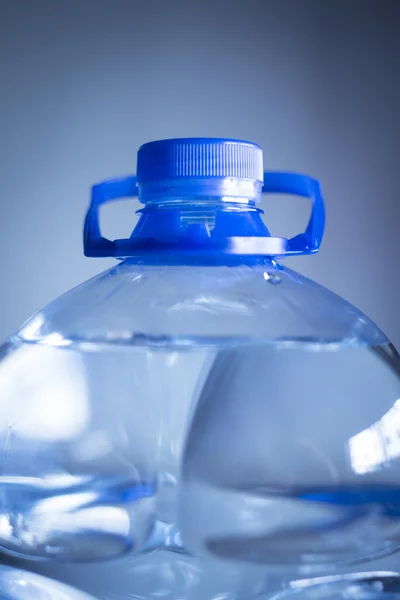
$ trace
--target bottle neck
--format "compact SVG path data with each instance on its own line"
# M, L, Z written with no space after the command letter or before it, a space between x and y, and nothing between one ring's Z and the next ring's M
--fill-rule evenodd
M143 214L156 211L171 210L178 210L185 214L194 213L200 213L209 214L218 211L251 212L262 212L256 207L256 203L252 200L247 198L215 197L197 198L199 197L181 198L170 198L160 197L147 202L145 206L137 212Z
M267 260L269 256L276 256L284 254L286 249L286 240L279 238L272 238L261 217L262 211L255 206L261 198L262 182L256 180L220 177L205 177L201 179L184 177L162 182L138 182L139 200L145 205L139 212L140 218L129 240L114 241L116 251L122 256L129 256L131 260L145 261L149 264L212 265L252 264Z
M214 177L210 178L195 179L177 178L163 182L149 182L140 183L138 187L139 200L147 206L151 205L182 204L198 205L204 204L225 206L229 204L254 207L261 199L262 185L260 181L243 179Z
M144 248L154 253L158 261L171 258L171 252L175 261L179 261L180 256L186 265L192 260L197 261L226 262L226 257L230 255L229 262L235 254L236 260L240 262L239 255L257 253L262 254L264 240L271 236L261 217L262 211L256 207L254 199L231 196L199 198L167 196L150 199L139 213L140 217L130 239L132 244L138 248Z

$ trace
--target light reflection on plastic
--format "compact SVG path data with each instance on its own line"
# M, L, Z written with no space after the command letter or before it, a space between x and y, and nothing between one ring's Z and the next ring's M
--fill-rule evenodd
M352 467L356 473L363 474L380 469L386 463L392 459L400 457L400 399L398 399L390 410L377 422L370 427L350 438L349 443L350 456Z
M75 438L86 428L89 418L88 393L83 362L79 354L67 350L35 345L25 345L16 348L0 365L0 430L8 431L10 435L42 441L64 441Z
M38 313L29 320L24 326L21 331L22 337L26 340L32 340L36 338L45 321L43 314Z
M73 343L69 340L64 338L60 333L54 332L45 337L44 342L45 343L52 346L68 346L72 344Z
M35 515L40 513L47 514L48 512L59 513L64 513L78 509L95 501L98 497L98 493L94 491L87 491L73 494L59 495L42 499L38 501L35 507Z

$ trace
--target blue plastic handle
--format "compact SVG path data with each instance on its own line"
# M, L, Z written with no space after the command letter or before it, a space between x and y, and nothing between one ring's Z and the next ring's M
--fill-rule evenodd
M99 222L99 208L101 205L121 199L136 197L138 193L136 182L136 176L127 176L127 177L106 181L93 186L90 206L86 215L84 226L84 255L91 257L106 257L115 256L114 250L115 242L103 237L101 234Z
M278 193L295 195L310 199L312 203L311 215L305 231L288 240L285 256L291 255L310 254L318 252L323 236L325 224L325 211L318 181L310 177L295 173L273 172L264 172L263 193ZM116 246L121 240L110 241L101 235L99 220L99 206L120 199L137 197L138 192L136 176L128 176L128 177L106 181L93 186L91 202L86 216L84 228L84 252L86 256L95 257L104 257L117 256Z
M296 173L280 172L264 172L264 178L263 193L277 193L294 195L310 199L312 204L310 217L305 232L297 235L288 240L288 247L285 256L303 254L312 254L318 252L322 241L325 227L325 207L318 181L308 176Z

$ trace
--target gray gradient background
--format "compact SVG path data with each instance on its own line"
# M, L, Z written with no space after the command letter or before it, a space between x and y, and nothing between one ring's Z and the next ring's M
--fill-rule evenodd
M0 255L1 267L0 338L5 338L33 312L64 291L113 263L109 260L84 259L82 252L82 224L91 184L102 179L133 172L138 145L153 139L182 136L223 136L250 139L264 148L266 169L297 170L321 179L327 206L327 230L321 253L315 257L292 259L289 264L350 300L379 324L396 345L400 347L399 277L400 65L400 3L395 0L185 0L0 0L0 154ZM304 226L308 208L302 200L263 199L267 222L278 235L295 234ZM132 202L106 211L106 233L120 237L129 234L135 220ZM400 570L399 557L386 563Z

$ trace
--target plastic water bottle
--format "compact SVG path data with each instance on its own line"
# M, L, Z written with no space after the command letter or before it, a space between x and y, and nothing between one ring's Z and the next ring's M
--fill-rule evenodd
M81 561L109 558L132 552L138 564L174 563L201 569L205 559L278 566L297 570L334 567L393 551L400 544L399 437L399 357L383 333L364 315L336 295L276 262L285 256L316 253L324 230L324 206L317 180L293 173L263 173L262 150L253 143L220 139L179 139L146 143L138 152L137 175L95 185L85 223L85 255L120 258L119 264L67 293L36 314L2 347L0 369L0 547L6 552L33 558ZM256 205L262 193L290 193L311 200L311 215L305 232L290 239L271 236ZM144 206L131 238L112 241L102 237L98 221L101 204L138 195ZM174 580L191 572L182 568L166 582L174 599Z
M95 600L93 597L64 584L30 572L5 566L0 566L0 600Z

